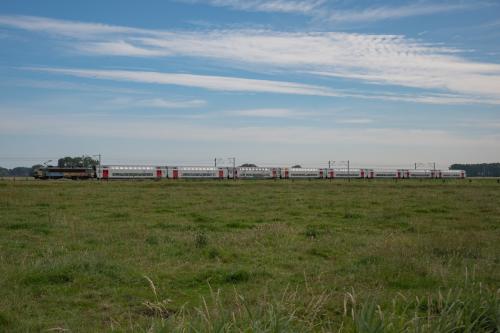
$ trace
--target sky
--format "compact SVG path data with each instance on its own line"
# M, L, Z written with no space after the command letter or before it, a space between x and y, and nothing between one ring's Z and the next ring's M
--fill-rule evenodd
M343 166L348 159L353 166L384 168L436 164L444 169L452 163L494 162L500 160L500 1L483 0L430 1L352 0L163 0L126 1L0 0L0 166L9 167L34 164L68 155L73 156L102 154L103 164L211 165L216 157L222 165L235 156L237 164L326 166L331 160L334 166Z

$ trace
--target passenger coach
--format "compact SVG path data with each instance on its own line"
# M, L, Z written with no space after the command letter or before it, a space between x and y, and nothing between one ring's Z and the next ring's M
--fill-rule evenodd
M167 167L163 166L120 165L105 165L97 168L97 177L101 179L158 179L166 177L167 173Z
M233 168L228 168L229 178L246 179L274 179L278 178L279 174L279 168L263 167L235 167L233 176Z
M168 178L173 179L222 179L227 178L228 174L227 168L213 167L168 167Z
M366 178L367 173L366 173L365 169L348 169L350 170L344 169L328 169L327 172L327 178L331 179L340 178Z
M325 177L325 169L319 168L282 168L281 171L281 178L286 179L321 179Z

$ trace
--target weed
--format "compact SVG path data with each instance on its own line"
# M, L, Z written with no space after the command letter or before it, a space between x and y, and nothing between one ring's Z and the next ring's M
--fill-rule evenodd
M208 243L208 239L205 233L201 232L199 232L195 234L194 242L196 248L201 248L205 247Z
M221 253L216 249L214 248L212 248L208 250L207 254L208 258L213 259L219 258L221 257Z
M146 243L150 245L158 245L159 242L157 237L155 236L150 236L146 238Z
M358 213L347 211L349 212L345 212L345 214L343 216L344 219L358 219L362 217L363 215Z
M6 315L5 315L1 313L0 314L0 330L2 327L5 328L9 326L10 322Z
M130 218L130 213L126 212L113 212L108 215L108 217L115 219L126 219Z
M149 316L153 316L162 320L167 318L171 316L174 312L170 307L171 299L164 299L160 301L158 295L155 285L149 277L145 276L144 277L148 282L152 292L154 296L154 301L144 301L143 304L145 307L143 313Z
M251 224L247 224L238 222L232 222L225 225L227 228L234 229L250 229L254 228L254 225Z
M312 248L307 251L308 254L319 257L326 259L330 258L329 257L329 255L323 251L320 250L316 248Z
M305 236L309 238L317 238L319 234L319 232L315 227L311 226L307 226L305 232Z
M247 271L243 270L238 270L236 271L227 273L224 277L224 282L229 283L233 283L233 284L242 282L246 282L250 279L250 275Z

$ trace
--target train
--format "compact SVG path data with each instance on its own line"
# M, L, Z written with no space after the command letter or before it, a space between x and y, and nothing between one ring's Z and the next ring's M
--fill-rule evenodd
M33 178L46 180L47 179L66 179L79 180L96 178L97 174L96 172L96 168L76 168L56 167L50 166L48 167L40 168L34 171Z
M51 166L38 169L33 176L38 179L68 179L79 180L92 179L113 180L144 179L260 179L397 179L466 179L466 172L462 170L388 169L353 168L348 169L328 168L267 167L221 167L177 166L130 165L104 165L91 168L64 168Z
M347 169L323 168L302 168L280 167L211 167L176 166L121 165L102 165L95 168L95 178L106 180L121 179L239 179L466 179L466 172L463 170L445 170L401 169L385 170L363 168Z

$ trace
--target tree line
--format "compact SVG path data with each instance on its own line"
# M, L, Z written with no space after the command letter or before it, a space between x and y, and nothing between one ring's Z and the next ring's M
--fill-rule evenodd
M500 177L500 163L483 163L479 164L454 164L450 166L450 170L465 170L468 177Z
M88 156L74 157L70 157L69 156L58 159L57 163L57 167L66 168L91 168L98 165L99 161L92 158ZM31 167L16 167L11 169L0 167L0 177L27 177L32 176L37 169L45 167L45 166L40 164L36 164ZM47 165L50 167L53 165Z
M41 165L35 165L31 167L17 167L10 169L0 167L0 177L29 177L33 175L34 171L43 166Z

